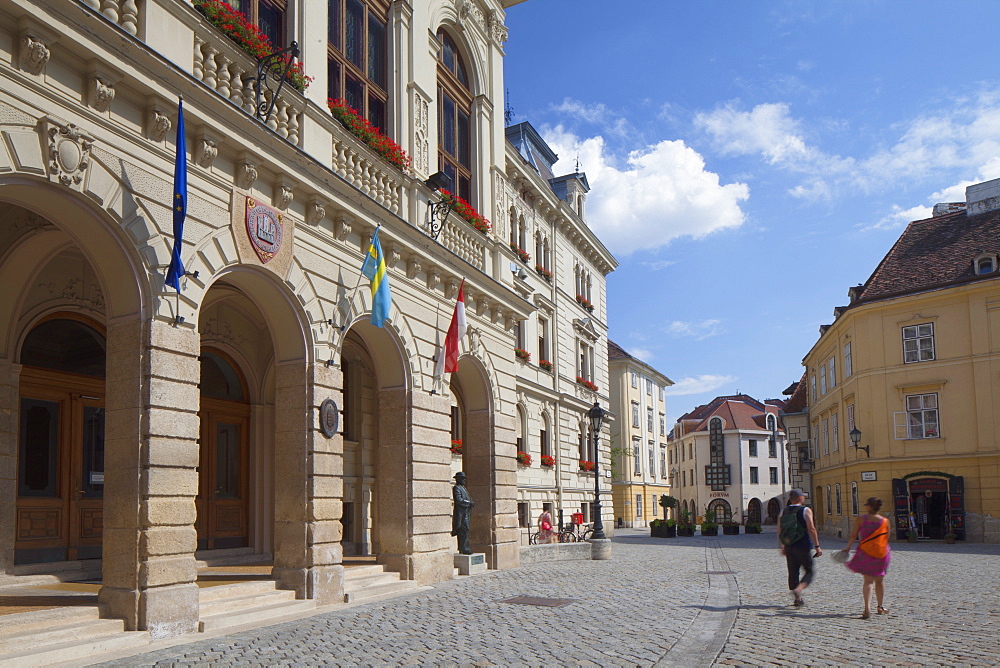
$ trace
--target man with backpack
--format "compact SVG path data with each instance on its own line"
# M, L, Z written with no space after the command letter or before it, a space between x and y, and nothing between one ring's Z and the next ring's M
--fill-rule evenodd
M787 562L789 588L792 592L794 597L793 605L797 607L805 605L801 593L813 579L813 557L810 553L815 546L815 558L822 555L811 509L802 505L806 494L801 489L792 489L789 493L788 503L780 518L778 535L780 550ZM805 572L800 578L800 570Z

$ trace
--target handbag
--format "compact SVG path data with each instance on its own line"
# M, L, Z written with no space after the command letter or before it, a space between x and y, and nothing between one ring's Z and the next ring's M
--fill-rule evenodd
M850 552L846 549L835 552L832 556L831 559L837 563L843 564L847 562L851 556Z
M551 530L552 526L548 521L543 521L541 524L541 529L545 531L547 531Z

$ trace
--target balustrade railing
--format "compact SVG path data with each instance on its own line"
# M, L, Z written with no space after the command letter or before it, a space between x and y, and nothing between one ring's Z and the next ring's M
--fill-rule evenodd
M333 169L346 180L387 209L397 214L401 214L401 202L402 174L361 142L348 133L339 123L331 117L331 131L333 135Z
M486 264L485 259L487 237L457 216L450 216L444 223L440 238L442 245L477 268L485 271Z
M119 26L128 33L134 36L138 34L139 12L136 0L80 0L83 4L97 11L110 21Z

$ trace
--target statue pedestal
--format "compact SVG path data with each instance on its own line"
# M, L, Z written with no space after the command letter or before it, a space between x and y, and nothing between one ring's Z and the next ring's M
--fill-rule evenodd
M470 555L454 554L454 567L459 569L460 575L472 575L486 572L487 566L484 553L474 553Z

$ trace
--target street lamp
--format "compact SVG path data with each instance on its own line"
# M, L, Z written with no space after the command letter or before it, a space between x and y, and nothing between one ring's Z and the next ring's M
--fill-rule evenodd
M606 540L602 519L600 496L600 480L599 463L600 459L598 448L599 435L606 412L595 400L593 407L587 412L591 425L594 444L595 474L595 486L594 490L595 500L593 505L595 517L593 524L593 533L590 539L597 540Z
M863 446L859 445L862 433L856 426L849 433L852 445L856 450L864 450L870 459L870 446Z

